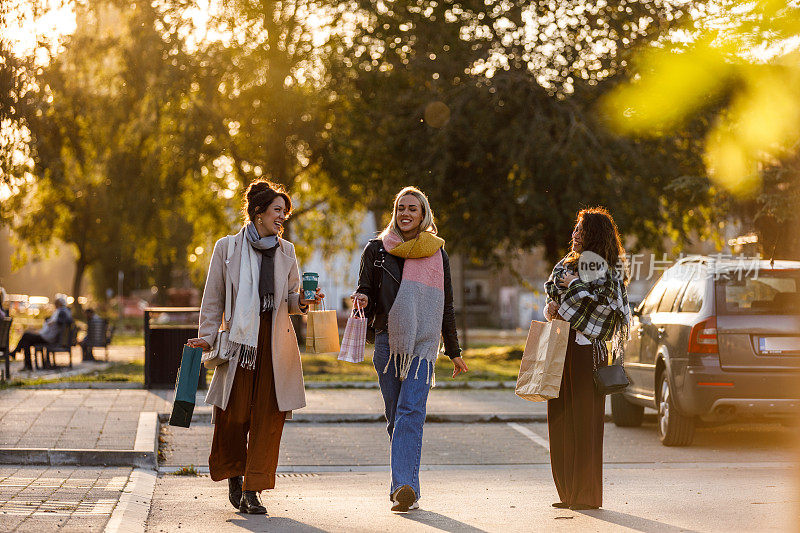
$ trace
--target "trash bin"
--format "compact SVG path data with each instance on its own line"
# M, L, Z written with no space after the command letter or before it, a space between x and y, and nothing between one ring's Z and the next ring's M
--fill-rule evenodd
M145 388L149 389L160 388L171 388L175 387L183 347L188 339L196 337L198 332L199 308L195 307L152 307L144 309L144 329L145 355L144 374ZM206 389L206 373L201 370L198 388Z

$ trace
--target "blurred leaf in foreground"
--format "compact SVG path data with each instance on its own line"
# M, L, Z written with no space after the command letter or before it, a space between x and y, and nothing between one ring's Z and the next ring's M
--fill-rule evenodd
M724 4L724 15L685 31L692 36L690 44L648 49L642 52L630 82L622 85L604 100L602 108L618 131L629 134L663 135L680 128L697 113L709 111L716 116L707 133L705 160L708 174L716 183L742 197L752 197L760 191L762 169L795 152L800 138L800 104L797 97L800 92L800 54L794 51L800 41L800 8L797 4L762 0L758 2L731 1Z

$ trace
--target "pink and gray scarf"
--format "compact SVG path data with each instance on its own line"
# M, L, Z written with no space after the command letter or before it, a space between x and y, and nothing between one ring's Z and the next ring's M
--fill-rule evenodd
M390 358L384 371L385 373L394 360L395 374L403 381L407 378L413 359L418 356L420 362L417 368L416 379L423 360L428 363L428 382L430 382L436 360L438 355L444 307L444 277L443 258L440 251L444 244L444 240L429 232L422 232L418 237L404 242L397 234L389 233L383 237L383 244L388 253L405 259L401 284L388 316L388 329L390 352Z

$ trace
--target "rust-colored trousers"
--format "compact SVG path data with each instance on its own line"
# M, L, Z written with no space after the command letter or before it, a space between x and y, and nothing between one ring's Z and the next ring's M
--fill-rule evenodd
M602 475L605 396L597 393L593 382L592 345L578 345L575 341L575 331L571 329L559 397L548 401L548 427L550 446L551 469L560 500L571 505L579 504L601 507L602 503Z
M209 466L211 479L217 481L238 476L244 476L243 490L261 491L274 488L280 444L286 413L279 411L275 390L271 348L271 312L261 314L255 369L249 370L237 367L228 406L225 411L215 406L215 424Z

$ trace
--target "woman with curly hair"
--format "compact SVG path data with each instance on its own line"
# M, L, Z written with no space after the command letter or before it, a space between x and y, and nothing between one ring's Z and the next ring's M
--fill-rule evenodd
M601 207L580 210L572 235L571 251L556 265L545 285L547 300L545 315L548 320L559 318L570 322L570 333L559 397L548 401L548 427L552 473L560 499L553 507L577 510L602 507L602 466L605 396L597 392L593 380L593 368L606 365L608 357L606 341L612 340L614 357L621 356L624 344L627 340L630 314L626 289L625 254L615 222L609 212ZM590 259L605 261L606 269L599 277L585 275L583 279L577 275L579 259L586 252L592 252Z

